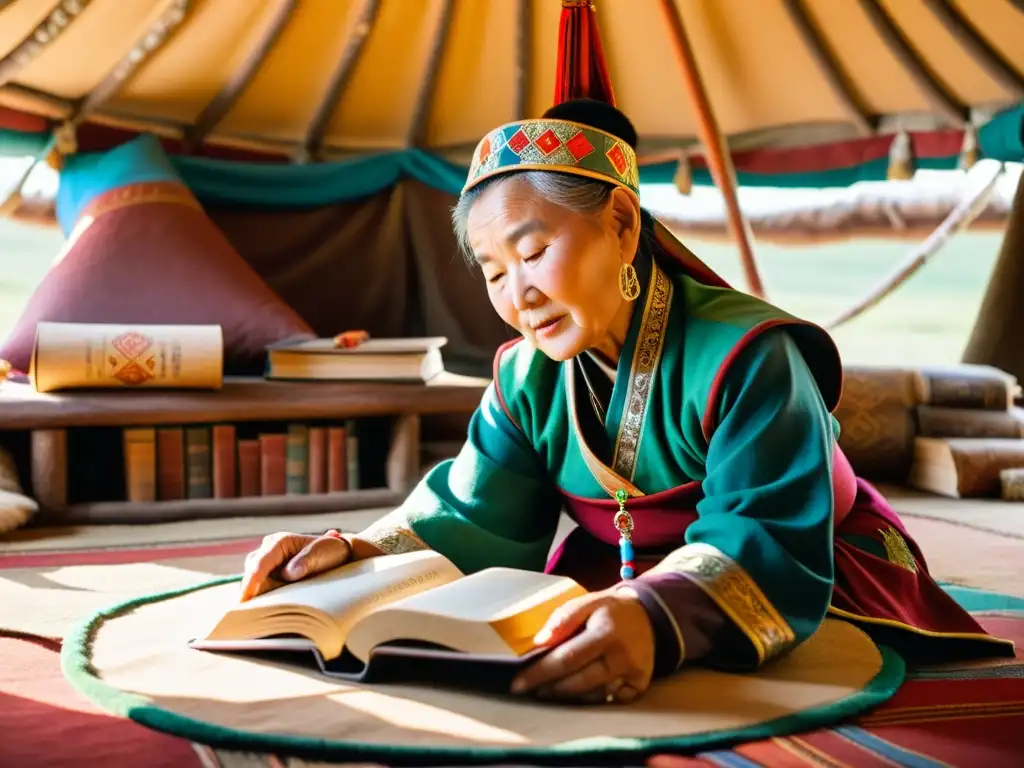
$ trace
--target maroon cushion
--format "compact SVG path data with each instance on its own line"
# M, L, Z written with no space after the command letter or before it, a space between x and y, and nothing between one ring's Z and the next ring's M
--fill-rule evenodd
M0 356L22 371L28 367L38 321L129 324L219 324L224 331L226 374L262 373L266 345L287 338L314 335L309 325L266 284L235 250L179 181L154 181L127 185L101 194L84 207L64 251L33 294L9 337L0 347Z

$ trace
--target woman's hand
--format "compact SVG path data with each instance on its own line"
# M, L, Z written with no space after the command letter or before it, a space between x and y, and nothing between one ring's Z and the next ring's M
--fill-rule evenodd
M534 692L540 698L574 700L592 703L614 701L624 703L635 700L645 693L651 682L655 661L654 632L646 610L635 593L627 588L615 587L608 590L583 596L567 603L555 612L534 640L539 644L556 647L521 673L513 683L512 693Z
M304 535L291 533L277 533L264 537L260 547L247 555L241 587L241 600L245 601L285 583L297 581L342 565L351 558L351 548L348 542L332 531L321 536Z

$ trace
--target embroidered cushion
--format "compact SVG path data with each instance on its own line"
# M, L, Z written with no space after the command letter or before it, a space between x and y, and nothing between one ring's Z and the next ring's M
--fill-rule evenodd
M24 372L28 367L38 321L106 323L220 324L224 332L226 374L262 374L266 345L287 338L313 336L312 328L250 267L206 215L183 182L154 136L143 136L106 153L71 157L62 173L57 202L57 218L68 237L67 244L30 299L6 341L0 347L0 356Z

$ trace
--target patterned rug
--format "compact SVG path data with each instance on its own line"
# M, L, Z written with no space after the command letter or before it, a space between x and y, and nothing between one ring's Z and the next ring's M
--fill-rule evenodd
M1000 609L971 611L987 630L1017 642L1017 659L910 670L907 680L893 699L865 716L837 727L797 735L754 742L724 750L705 752L691 757L657 756L648 760L648 768L688 768L697 766L732 768L841 768L874 768L878 766L909 766L913 768L1015 768L1021 765L1024 754L1024 601L1006 602L995 597L955 591L955 595L965 606L1007 603L1018 607L1014 610Z
M243 768L306 768L315 764L271 756L210 749L152 731L104 712L77 694L65 681L59 668L59 638L87 613L132 596L239 572L243 556L260 540L255 536L209 543L51 551L41 547L17 553L0 551L0 659L0 712L0 764L23 767L128 765ZM1018 641L1018 659L1000 663L916 670L894 698L864 718L840 727L688 757L652 757L649 766L851 766L956 766L994 768L1019 765L1024 744L1024 601L951 586L947 589L991 631ZM940 579L992 590L1024 594L1024 542L936 520L924 520L922 527L910 524L928 556L932 570Z
M951 588L951 593L966 605L1014 605L1017 609L1000 608L974 611L986 629L1018 641L1017 659L914 670L895 697L866 716L834 728L753 743L689 757L659 756L649 760L649 768L680 768L698 766L789 768L816 766L863 768L881 766L1009 768L1019 766L1024 740L1024 601L1000 601L998 597ZM113 717L76 693L62 676L59 658L59 641L0 631L0 656L5 662L0 673L0 742L3 746L0 765L59 768L125 765L143 765L153 768L311 768L322 765L284 757L213 749L150 730L125 719Z

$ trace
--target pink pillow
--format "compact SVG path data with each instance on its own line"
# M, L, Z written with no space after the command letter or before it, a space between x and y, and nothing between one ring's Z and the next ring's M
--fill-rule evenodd
M181 324L217 324L223 326L226 374L262 374L266 345L286 338L314 336L311 327L249 266L207 216L174 171L155 138L146 135L101 156L84 158L78 174L73 163L62 173L57 215L64 227L74 226L65 248L30 299L9 337L0 347L0 356L22 371L28 367L38 321L98 323Z

